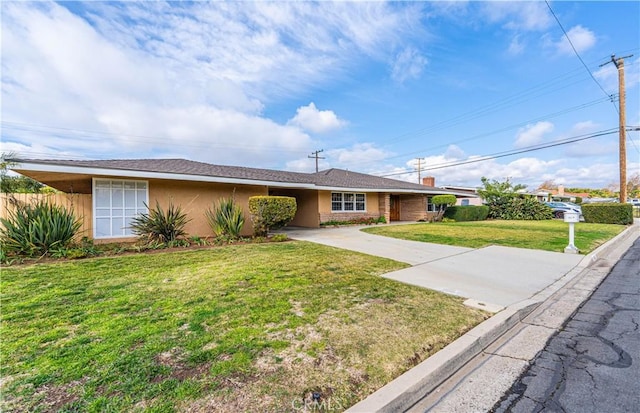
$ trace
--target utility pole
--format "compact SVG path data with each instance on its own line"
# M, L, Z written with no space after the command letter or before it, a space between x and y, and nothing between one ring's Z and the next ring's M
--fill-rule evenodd
M421 184L421 161L425 160L425 158L414 158L417 160L418 164L417 163L418 180L418 184Z
M318 160L321 159L325 159L324 157L320 157L319 154L320 153L324 151L323 148L322 150L318 150L312 153L308 158L315 158L315 169L317 173L318 171L319 166L318 164Z
M611 62L608 62L600 66L603 66L609 63L613 62L618 71L619 97L619 157L620 179L620 185L619 200L621 204L626 203L627 199L626 150L626 111L624 65L624 59L633 56L632 55L616 58L614 53L611 57Z

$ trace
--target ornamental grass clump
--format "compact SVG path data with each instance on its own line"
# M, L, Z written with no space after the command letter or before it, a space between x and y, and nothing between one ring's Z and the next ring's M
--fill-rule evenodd
M72 211L44 200L29 204L18 204L14 210L9 210L7 218L0 218L2 225L0 229L0 243L5 255L9 253L31 257L45 255L54 249L65 248L71 243L81 225L81 221L77 219Z
M232 196L231 198L221 198L217 203L213 205L213 209L208 209L204 212L209 225L216 236L227 238L231 240L239 239L245 220L241 207L236 204Z
M156 205L154 209L150 209L145 205L149 210L149 213L143 213L132 219L131 228L133 233L139 236L149 243L158 243L167 244L172 243L187 234L184 228L190 220L182 210L180 206L175 206L171 201L166 211L162 208L157 200Z

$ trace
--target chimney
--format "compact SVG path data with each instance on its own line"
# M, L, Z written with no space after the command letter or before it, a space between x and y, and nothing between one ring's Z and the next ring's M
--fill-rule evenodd
M427 176L429 177L424 177L422 180L422 184L425 186L435 187L435 177L431 176Z
M558 195L562 197L563 196L565 195L565 187L562 185L558 185Z

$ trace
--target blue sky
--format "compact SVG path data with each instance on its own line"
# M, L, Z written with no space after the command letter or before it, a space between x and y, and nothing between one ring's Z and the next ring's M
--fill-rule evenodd
M515 150L525 151L520 154L420 172L435 177L437 185L478 186L482 176L525 184L535 190L545 179L569 186L602 188L618 181L618 133L526 153L527 148L575 137L611 131L619 126L616 105L607 96L617 93L617 72L613 63L600 67L612 54L631 57L625 60L627 95L627 125L640 126L640 2L553 1L549 3L589 71L580 62L545 2L299 2L1 2L2 17L2 151L32 158L94 159L179 157L213 163L312 172L316 163L307 156L321 149L320 169L335 167L417 182L417 157L425 169ZM628 175L640 172L640 132L627 133Z

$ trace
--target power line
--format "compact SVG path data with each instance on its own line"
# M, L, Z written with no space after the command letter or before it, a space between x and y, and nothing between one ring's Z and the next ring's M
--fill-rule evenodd
M527 147L515 150L500 152L460 161L437 164L422 169L422 171L441 169L489 160L535 151L568 144L617 133L619 129L615 128L588 135L581 135L560 140L549 142L545 144L534 145ZM402 175L408 173L408 171L403 171L389 174L379 175L383 177Z
M600 98L593 101L588 102L552 113L507 126L494 130L469 137L437 145L390 157L386 157L385 160L394 159L410 156L426 152L430 150L442 148L454 144L458 144L470 141L515 129L544 119L551 119L571 112L589 107L608 101L608 98ZM361 164L369 161L363 162L356 162L353 164Z
M566 38L575 54L578 58L593 80L603 92L607 96L611 98L611 95L608 93L606 91L598 81L593 74L582 58L579 54L574 45L563 26L548 2L548 0L545 0L545 2L556 21L564 34L565 38Z

